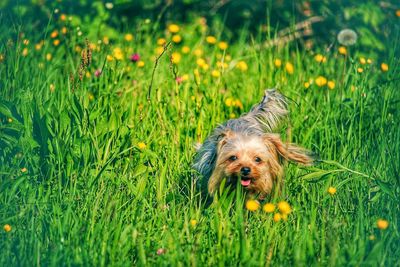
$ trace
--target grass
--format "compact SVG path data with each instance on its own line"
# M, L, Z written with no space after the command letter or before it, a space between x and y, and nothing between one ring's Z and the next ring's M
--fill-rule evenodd
M122 33L108 45L96 43L97 39L88 39L96 44L91 65L81 63L81 51L85 49L85 27L81 36L76 28L63 21L52 21L40 34L28 25L2 25L0 51L3 57L0 67L1 86L0 115L0 225L10 224L12 230L0 232L0 265L81 265L104 266L159 265L261 266L266 265L397 266L400 253L399 213L400 157L398 62L398 40L387 44L387 56L372 58L373 63L362 65L358 60L363 54L360 47L350 47L346 57L337 53L337 44L328 52L321 53L328 59L325 63L316 62L313 53L324 50L305 51L288 46L283 48L259 49L260 38L248 43L245 29L238 43L231 43L225 52L216 45L207 44L195 25L186 25L180 32L183 38L182 44L171 44L154 69L156 36L163 36L163 29L144 26L134 34L135 40L127 42ZM282 125L281 133L288 139L316 152L323 161L309 168L286 164L284 195L267 200L276 203L284 199L289 202L293 210L286 221L275 222L272 215L259 210L254 213L244 209L244 198L240 190L230 195L225 193L208 207L193 181L195 173L191 168L195 144L204 140L215 126L246 111L261 98L264 88L276 87L290 98L290 119ZM195 49L201 49L210 69L204 70L196 64ZM335 82L334 89L316 86L315 79L320 75ZM134 52L139 53L145 65L141 68L126 58ZM181 61L174 66L168 58L174 50L181 54ZM211 70L218 70L217 61L229 64L215 77L211 75ZM389 226L385 231L377 228L378 218L388 220ZM106 60L107 55L119 56L116 47L121 48L122 60ZM249 69L243 71L235 67L238 61L245 61ZM292 75L284 67L288 61L294 65ZM176 78L188 74L189 79L177 84ZM388 63L389 71L381 71L380 62ZM184 44L191 49L188 55L180 51ZM33 47L43 39L45 43L38 51ZM332 185L338 192L331 196L327 191ZM54 29L60 30L57 38L50 37ZM314 81L308 89L303 86L309 79ZM274 65L276 58L282 61L281 68ZM63 35L60 29L65 24L68 34ZM98 78L94 74L97 69L103 70ZM52 43L55 38L62 42L56 46ZM151 95L147 97L151 82Z

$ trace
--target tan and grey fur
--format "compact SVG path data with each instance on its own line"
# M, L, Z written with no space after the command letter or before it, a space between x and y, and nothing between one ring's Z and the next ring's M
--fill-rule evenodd
M291 160L306 165L311 164L312 159L309 155L308 151L293 144L283 143L279 135L274 133L281 120L288 115L287 103L285 97L273 89L265 90L264 97L260 103L256 105L247 113L236 119L232 119L221 125L219 125L200 147L195 158L193 168L200 173L203 184L206 184L208 191L211 195L215 194L224 178L228 184L237 182L237 179L241 179L241 183L249 193L259 195L261 198L272 192L273 187L281 178L283 174L282 159Z

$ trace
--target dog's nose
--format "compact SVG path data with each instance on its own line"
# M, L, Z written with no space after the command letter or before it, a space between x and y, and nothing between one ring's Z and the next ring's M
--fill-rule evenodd
M248 167L242 167L241 170L240 169L242 175L248 175L251 171L252 170Z

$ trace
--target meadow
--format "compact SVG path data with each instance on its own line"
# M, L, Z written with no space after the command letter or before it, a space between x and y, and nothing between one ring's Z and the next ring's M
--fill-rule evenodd
M33 24L12 22L3 14L0 25L0 266L144 266L400 266L400 163L399 18L395 16L394 37L384 41L385 53L368 53L359 45L341 45L333 36L332 43L307 49L292 42L277 46L267 45L275 37L273 32L252 35L243 27L234 41L224 37L224 26L210 27L202 17L187 23L170 21L164 25L156 20L145 19L133 27L122 27L110 36L106 30L87 27L80 18L52 9L47 25L39 30ZM280 127L283 138L312 150L319 158L314 166L306 167L285 163L285 186L281 195L268 198L263 203L247 202L239 186L233 194L223 192L210 205L195 184L196 173L191 167L197 143L202 143L214 127L247 111L260 100L266 88L276 88L289 98L290 116Z

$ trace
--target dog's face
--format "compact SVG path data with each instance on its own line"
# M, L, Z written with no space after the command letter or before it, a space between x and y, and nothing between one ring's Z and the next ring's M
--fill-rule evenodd
M221 139L218 146L216 165L208 184L209 191L213 193L217 190L222 180L226 178L228 184L236 184L239 180L244 189L253 194L258 194L264 196L272 191L273 184L277 181L283 172L280 157L282 157L299 162L307 165L311 160L302 149L296 146L283 144L278 135L270 134L263 136L249 136L242 134L227 132Z

